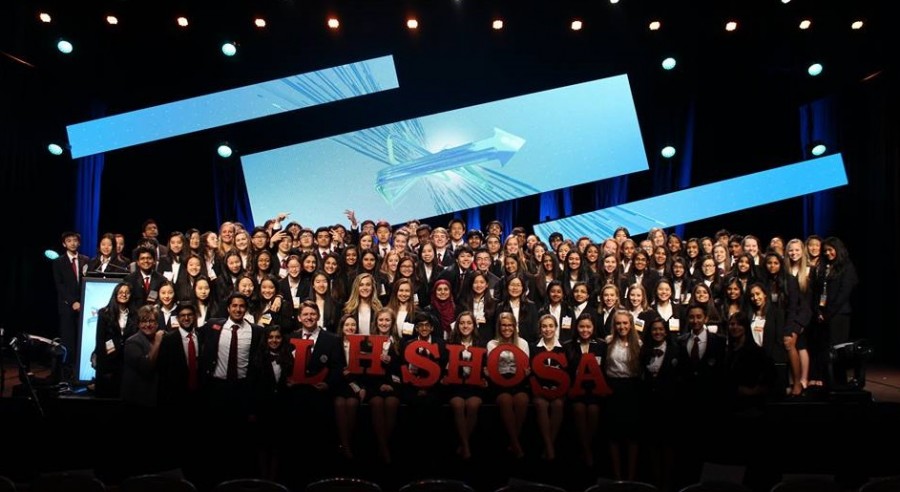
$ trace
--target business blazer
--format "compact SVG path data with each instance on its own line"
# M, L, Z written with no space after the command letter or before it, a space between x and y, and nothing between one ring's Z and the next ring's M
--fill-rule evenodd
M102 308L98 315L95 343L96 373L96 388L98 396L111 397L119 397L124 360L124 348L125 342L129 337L138 332L138 326L136 310L130 309L126 321L124 329L119 327L118 320L118 313L114 313L114 319L108 319L107 308Z
M188 389L189 374L187 357L182 340L181 330L174 330L165 334L161 343L157 359L157 365L159 377L159 405L181 410L186 404L194 405L198 403L199 389L193 392ZM198 383L202 384L201 372L204 365L202 360L204 353L201 340L195 329L194 336L197 353L197 371Z
M60 309L71 310L71 303L80 302L81 294L80 280L82 279L85 272L89 270L88 264L90 260L86 255L80 254L77 255L77 261L79 274L77 278L73 269L67 253L65 252L52 262L52 268L57 295L58 304Z
M343 377L342 373L345 366L346 366L342 341L338 335L319 329L313 350L307 360L306 375L311 376L317 374L324 369L329 369L324 382L328 384L328 393L330 394L337 389ZM291 334L290 338L302 339L304 331L300 329Z
M678 341L678 356L680 371L679 375L684 384L686 396L690 399L689 404L700 404L718 399L723 389L725 373L726 343L725 339L707 332L707 346L700 360L696 362L691 359L687 344L695 335L689 330L679 336Z
M528 342L535 342L540 339L538 323L538 308L534 303L524 297L521 297L518 310L518 336ZM495 317L503 312L514 312L508 301L504 301L498 305L496 312ZM496 332L491 335L496 337Z
M202 366L201 364L201 380L208 382L212 379L218 363L218 348L222 329L229 320L228 318L214 318L209 320L202 326L196 330L201 341ZM253 377L252 371L259 367L255 360L259 353L256 349L262 342L265 330L261 326L254 324L250 324L252 331L251 341L249 349L247 372L247 379L252 381Z
M147 303L147 297L148 293L144 291L143 273L138 270L125 277L124 282L128 283L131 288L131 308L135 310ZM168 280L164 276L155 270L150 273L150 277L149 292L157 291L157 299L160 287Z

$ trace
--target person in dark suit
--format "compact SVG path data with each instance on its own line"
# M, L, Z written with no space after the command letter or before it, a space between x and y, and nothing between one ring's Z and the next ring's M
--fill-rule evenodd
M322 457L325 450L322 445L329 446L328 451L340 450L335 444L336 431L334 415L334 393L342 379L344 365L344 353L342 341L336 334L326 331L319 326L319 307L314 301L306 300L301 302L298 311L298 329L289 335L289 338L313 342L306 350L305 367L297 367L301 360L298 356L295 360L294 375L302 370L305 377L313 377L326 371L324 380L311 384L299 382L290 377L287 381L287 398L289 411L294 419L305 424L299 424L294 427L289 438L301 442L316 443L310 445L300 446L288 451L292 455L287 461L293 461L297 459L307 460ZM298 483L304 480L309 481L312 477L294 477ZM315 473L310 470L302 470L298 468L297 473ZM299 355L299 349L295 348L295 352Z
M255 456L250 456L252 429L250 425L254 399L253 382L257 380L255 372L260 366L256 360L261 352L253 349L263 343L264 328L250 323L244 318L250 301L242 294L234 291L226 300L228 318L212 318L197 330L200 346L201 377L207 417L204 421L207 442L217 450L227 451L215 463L218 472L224 474L214 478L223 480L242 474L249 473L248 463L255 463Z
M65 252L53 261L52 268L57 295L57 305L59 317L58 334L63 345L70 351L74 353L79 337L78 323L81 312L81 281L90 259L77 251L80 246L81 237L79 233L71 231L67 231L60 236ZM68 360L63 363L69 367L72 363Z
M125 340L137 332L137 321L136 310L130 310L131 300L131 287L123 281L115 286L108 304L99 310L97 324L96 341L94 353L96 362L95 393L98 397L105 397L118 398L120 393Z
M452 296L455 301L459 300L465 284L467 276L473 273L472 266L474 259L474 252L466 245L461 245L454 251L456 262L454 266L450 266L444 269L438 276L438 280L447 280L451 288Z
M200 384L201 380L200 369L202 365L200 358L202 352L196 330L196 305L187 301L182 301L176 306L175 313L179 328L167 332L162 341L157 362L159 377L159 405L176 410L181 414L195 414L199 407Z
M128 263L119 259L115 252L116 242L115 235L111 233L105 233L101 237L96 254L88 263L86 274L107 277L107 274L114 274L124 275L128 273Z
M153 249L146 247L138 247L136 251L136 258L135 262L137 266L136 270L127 276L125 280L131 288L131 306L135 311L141 306L145 304L154 304L158 299L159 288L168 280L162 274L156 271L156 254Z

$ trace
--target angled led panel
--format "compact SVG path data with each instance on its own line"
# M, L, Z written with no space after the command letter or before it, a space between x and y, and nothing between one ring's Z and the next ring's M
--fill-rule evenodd
M828 156L705 185L574 216L534 225L535 234L545 241L553 231L558 231L568 238L589 237L597 242L613 236L616 227L625 226L632 235L649 231L653 227L668 227L687 223L845 185L848 183L841 154Z
M71 125L67 128L72 157L77 158L263 117L396 88L399 86L392 55L367 60L255 84Z
M360 217L380 218L395 223L414 218L429 217L648 169L648 165L628 78L622 75L402 121L250 155L242 156L243 171L255 221L260 222L283 211L292 211L299 222L312 225L331 224L342 220L345 208L355 209Z

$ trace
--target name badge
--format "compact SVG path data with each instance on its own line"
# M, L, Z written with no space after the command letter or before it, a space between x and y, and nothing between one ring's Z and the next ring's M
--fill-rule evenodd
M572 318L569 316L563 316L561 322L561 328L564 329L571 329L572 322Z
M680 331L680 320L674 317L669 320L669 331L672 332L676 332Z
M401 330L401 334L405 336L410 336L413 334L414 330L414 324L408 322L404 322Z
M167 280L172 281L173 276L173 272L171 271L167 271L163 272L163 275Z
M116 350L115 344L113 340L107 340L105 344L106 354L111 354L115 352Z
M716 325L707 325L706 328L709 333L717 334L718 328L718 326Z
M645 325L644 320L637 318L634 319L635 329L640 333L642 333Z

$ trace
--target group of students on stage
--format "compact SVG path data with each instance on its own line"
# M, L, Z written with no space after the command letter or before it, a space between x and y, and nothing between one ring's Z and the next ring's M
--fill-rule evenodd
M518 227L504 238L499 222L491 222L485 231L467 230L459 218L434 229L414 221L394 231L388 223L369 221L358 224L350 211L351 229L337 225L310 230L293 222L282 228L283 215L249 231L228 221L217 232L172 232L165 246L157 243L155 222L134 251L134 263L124 257L113 233L102 236L97 255L86 263L90 272L129 271L99 315L95 348L97 396L118 396L139 406L203 404L241 418L249 416L268 426L301 413L334 420L343 456L351 458L359 404L368 403L381 459L391 461L391 441L401 403L409 405L411 418L435 405L448 404L453 414L460 458L467 459L482 402L496 403L512 456L523 457L522 431L531 408L540 434L543 459L554 460L556 440L566 415L571 414L585 464L592 465L594 439L601 427L609 439L615 477L634 478L641 416L660 411L684 414L702 408L704 413L739 409L829 382L826 365L828 347L849 339L850 298L858 279L845 247L839 238L772 239L764 253L756 237L718 232L714 238L682 238L655 228L642 242L631 239L624 227L599 244L586 237L571 241L554 232L547 245ZM74 233L66 233L61 267L80 262Z

